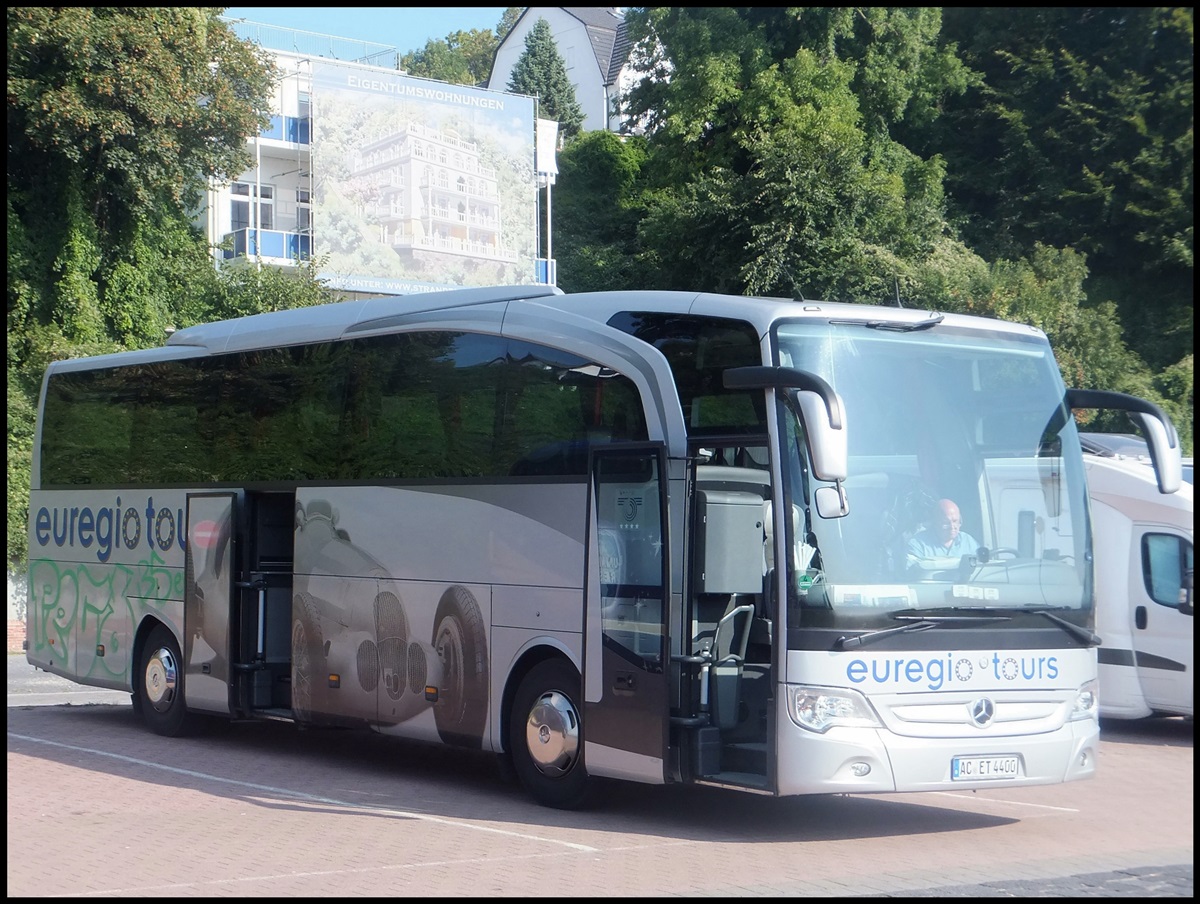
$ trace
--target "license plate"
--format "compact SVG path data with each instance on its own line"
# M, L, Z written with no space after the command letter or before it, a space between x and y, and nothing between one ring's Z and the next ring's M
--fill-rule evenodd
M1018 776L1019 757L1015 755L991 755L972 757L953 757L951 764L951 778L955 781L976 781L998 779L1010 779Z

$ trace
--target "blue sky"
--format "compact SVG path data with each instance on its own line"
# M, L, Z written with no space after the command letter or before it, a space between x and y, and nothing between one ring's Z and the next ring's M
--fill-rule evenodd
M395 7L372 8L352 7L284 7L261 8L239 7L226 8L224 16L270 25L388 45L403 53L421 49L430 39L443 39L452 32L480 29L496 29L505 8L417 8Z

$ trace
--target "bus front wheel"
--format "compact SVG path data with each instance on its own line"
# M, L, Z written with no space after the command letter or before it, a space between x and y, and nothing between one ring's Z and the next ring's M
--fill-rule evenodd
M509 722L508 745L513 768L520 782L539 804L560 809L576 809L589 802L589 778L583 763L583 741L581 727L581 682L578 672L566 660L552 659L538 664L522 679L515 695Z
M171 737L181 736L192 730L196 720L188 714L184 699L184 680L183 665L178 644L173 635L166 627L159 625L152 630L143 646L137 691L138 709L142 718L155 733Z

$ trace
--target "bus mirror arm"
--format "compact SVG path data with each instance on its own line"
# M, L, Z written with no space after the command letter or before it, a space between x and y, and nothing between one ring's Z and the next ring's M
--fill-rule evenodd
M1068 389L1065 396L1066 407L1072 410L1093 408L1123 410L1139 424L1147 445L1160 493L1169 494L1177 492L1182 482L1182 465L1180 439L1175 427L1169 416L1153 402L1119 392L1098 390ZM1047 433L1057 433L1066 414L1060 409L1047 425Z
M841 397L826 380L815 374L789 367L749 366L725 370L722 376L725 389L772 389L786 393L804 426L813 475L821 481L840 482L847 477L848 468L846 412ZM839 485L839 496L844 496Z
M809 372L787 367L756 366L726 369L722 374L724 387L728 389L754 389L805 390L817 394L824 406L829 427L833 430L843 430L844 409L839 394L822 378Z

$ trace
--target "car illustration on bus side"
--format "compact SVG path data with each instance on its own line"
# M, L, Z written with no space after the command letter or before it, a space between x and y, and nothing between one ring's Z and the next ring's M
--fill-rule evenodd
M488 651L482 613L473 592L461 585L446 586L438 604L429 643L413 636L397 583L380 563L350 540L346 532L337 527L337 513L325 500L316 499L296 510L295 559L308 571L296 574L293 592L292 665L292 706L298 720L321 723L330 714L358 717L379 728L399 724L432 707L439 736L445 743L480 748L485 727L488 695ZM366 608L352 601L369 587L375 587L373 604Z

